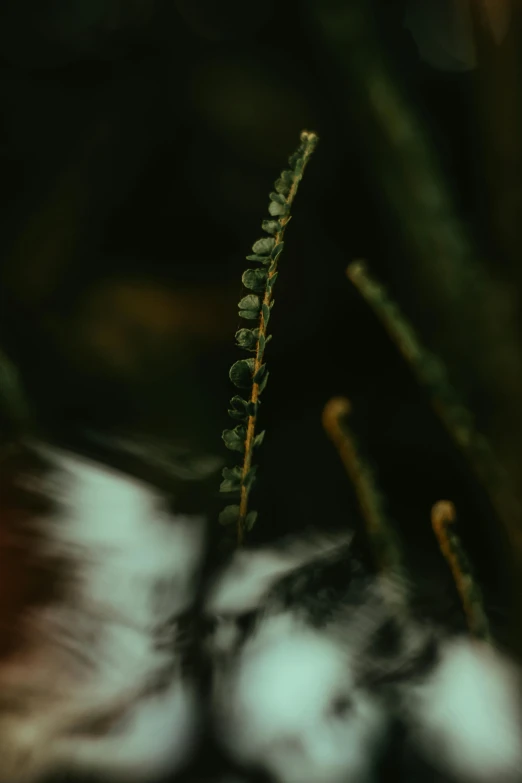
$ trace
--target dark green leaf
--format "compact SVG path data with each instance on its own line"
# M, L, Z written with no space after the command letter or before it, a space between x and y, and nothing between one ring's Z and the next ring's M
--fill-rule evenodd
M294 170L297 163L301 156L301 147L299 150L291 155L288 160L290 166L292 170Z
M248 329L244 328L236 331L235 337L238 346L247 350L255 350L258 341L259 329Z
M242 319L253 321L258 319L259 317L259 312L254 310L239 310L238 314Z
M245 400L241 397L239 395L235 395L235 396L231 398L230 403L233 408L238 411L243 411L247 414L249 403L250 405L249 401Z
M262 364L259 368L255 375L254 374L253 382L257 384L261 382L267 370L266 369L266 364Z
M244 310L255 310L259 313L261 306L261 301L258 296L253 294L249 294L241 299L238 305L239 309Z
M275 283L278 276L278 273L276 272L268 278L267 283L267 287L268 291L271 291Z
M266 386L269 375L269 371L268 373L267 371L262 380L258 385L258 394L261 394L264 390Z
M273 220L264 220L262 223L262 227L267 233L272 234L276 234L281 228L279 221Z
M265 255L269 255L275 243L274 237L262 237L253 244L252 249L254 254Z
M253 442L254 447L256 447L262 444L265 436L265 431L263 430L262 432L257 435L254 439L254 444Z
M269 265L271 261L270 257L265 255L253 254L254 255L250 255L246 256L246 260L261 263L265 265Z
M240 508L238 505L227 505L222 511L219 515L219 523L225 526L232 525L236 524L239 518L239 514Z
M258 342L259 348L259 357L261 357L264 351L266 343L266 339L264 335L260 335L259 338Z
M231 495L235 494L235 495L239 494L241 489L241 485L231 481L227 480L223 480L220 485L219 491L224 494Z
M219 492L225 494L239 494L241 490L241 482L236 480L225 479L220 483Z
M282 172L280 178L276 182L274 186L276 192L282 194L286 196L290 190L294 181L294 171L286 170Z
M238 421L243 422L245 422L247 418L247 415L243 412L231 409L228 409L228 413L231 418Z
M254 359L244 359L237 362L230 368L229 375L230 379L235 386L239 388L249 388L252 384L252 378L254 366Z
M279 193L273 192L269 194L269 198L271 202L280 204L281 205L286 205L286 201L285 197L281 194Z
M246 531L250 531L253 527L256 521L258 516L258 512L254 510L248 513L245 520L245 527Z
M267 325L270 317L270 313L273 305L273 300L269 305L265 304L262 305L262 313L265 326L266 325Z
M229 480L233 480L235 479L240 481L242 477L242 466L235 466L233 467L224 467L222 470L222 478Z
M271 201L268 208L269 214L274 217L280 216L284 216L287 212L287 204L281 204L275 201Z
M259 403L254 403L251 401L247 401L237 395L230 400L231 407L237 412L245 415L245 417L251 416L255 416L257 412L257 407Z
M274 187L276 192L286 197L290 190L290 186L281 178L275 181Z
M265 287L267 276L267 271L264 269L248 269L243 273L242 280L243 284L245 287L254 291L263 291Z
M279 244L274 247L272 251L271 256L272 261L276 262L284 248L284 242L280 242Z
M304 159L300 156L296 161L294 168L294 170L296 177L297 177L301 176L303 171L304 165Z
M223 493L237 492L241 490L242 470L239 466L231 468L224 467L222 472L223 480L220 486L220 491Z
M225 444L228 449L242 453L244 453L245 449L246 430L244 426L239 425L232 430L224 430L222 434L222 438Z
M240 422L245 423L250 416L255 416L257 413L257 408L259 404L259 401L255 403L249 402L245 408L241 410L233 409L229 409L228 413L230 417Z

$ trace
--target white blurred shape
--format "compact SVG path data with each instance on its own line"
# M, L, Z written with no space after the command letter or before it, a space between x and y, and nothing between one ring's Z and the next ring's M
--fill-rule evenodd
M413 721L418 739L433 762L463 781L473 781L477 783L513 781L522 779L522 727L520 709L520 677L513 665L487 646L467 640L449 642L446 646L440 664L416 694Z
M243 762L259 765L273 774L280 783L361 783L370 778L374 753L384 733L387 717L378 702L355 687L351 672L349 653L327 636L305 626L289 614L281 614L267 619L247 644L222 686L219 696L218 722L226 743L233 754Z
M152 780L178 769L186 760L193 748L198 735L199 717L194 691L181 681L174 681L166 692L136 702L123 718L121 726L116 726L114 733L95 738L76 738L62 743L57 752L57 758L64 767L96 773L116 781L128 781L132 783Z
M171 515L162 493L119 472L67 452L41 446L40 450L56 471L44 479L45 489L57 503L56 511L33 522L43 536L34 557L61 556L71 568L68 588L55 602L32 611L26 619L27 646L0 666L0 737L0 783L31 783L58 769L96 771L108 779L152 781L158 773L177 768L188 754L197 723L193 685L182 678L176 645L158 644L158 629L189 607L201 558L204 532L203 518ZM107 718L107 729L92 733L89 726ZM165 682L164 690L150 696L151 684ZM110 717L121 714L121 721L112 727Z

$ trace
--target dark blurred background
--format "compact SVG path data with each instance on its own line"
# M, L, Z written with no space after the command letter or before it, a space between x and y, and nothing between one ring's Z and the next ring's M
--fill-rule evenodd
M268 433L259 457L260 468L255 503L261 514L253 535L260 539L313 524L337 527L358 520L356 501L342 466L321 425L321 410L331 396L342 394L353 400L355 432L378 476L391 516L404 536L420 580L452 593L451 581L431 533L429 517L432 504L443 497L456 502L463 535L495 611L504 604L500 539L483 493L430 408L426 397L381 327L344 276L352 259L366 258L428 340L435 340L442 325L430 307L430 291L416 289L396 224L379 195L378 178L368 172L371 152L360 144L364 131L319 24L320 3L288 0L3 0L0 11L1 300L0 343L17 365L40 423L50 436L82 450L86 429L108 434L140 432L183 441L229 458L220 441L230 394L229 365L239 357L233 341L245 259L267 213L268 193L304 128L317 131L321 140L298 194L281 264L267 360L271 372L260 415ZM484 219L487 202L475 162L478 142L473 70L437 68L425 58L405 24L405 0L372 0L371 5L380 45L411 105L428 130L464 221L488 248ZM481 410L481 388L471 388L472 401Z

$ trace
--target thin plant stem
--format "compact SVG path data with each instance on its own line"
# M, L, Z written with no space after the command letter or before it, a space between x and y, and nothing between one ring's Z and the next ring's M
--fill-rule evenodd
M486 438L476 429L473 418L450 383L445 365L424 347L413 328L389 296L385 288L370 275L364 263L359 261L348 266L347 275L378 318L421 384L428 392L432 406L452 439L461 451L486 492L497 516L506 523L507 518L512 515L516 502L509 489L499 462L496 458Z
M284 246L284 237L292 206L305 169L318 141L316 133L303 131L300 136L300 146L288 160L290 168L283 171L274 184L274 192L270 193L269 211L270 219L263 221L262 228L268 235L256 240L252 247L253 254L247 256L247 260L262 265L257 268L247 269L242 276L243 285L254 292L243 297L239 303L239 315L242 319L256 323L255 328L241 328L236 333L237 346L254 355L247 359L243 359L234 363L229 372L230 379L237 388L250 390L248 398L236 395L230 400L229 416L240 423L233 429L225 429L221 435L226 447L243 455L242 465L222 470L223 481L220 487L220 492L239 495L239 505L227 505L219 516L220 525L235 526L238 546L243 543L246 531L250 530L257 517L257 511L249 511L249 498L255 475L256 467L252 465L254 448L262 443L264 431L256 435L257 417L261 395L267 383L268 373L263 360L266 346L271 338L267 333L267 327L273 305L273 290L278 274L278 261Z
M376 480L369 466L362 457L348 423L352 408L350 401L342 396L330 400L324 408L322 418L323 426L337 450L354 488L371 542L377 559L377 564L384 570L397 577L400 584L406 585L404 560L399 540L386 514Z
M264 314L271 309L273 288L272 281L277 273L278 265L277 257L269 268L259 321L259 330L255 350L253 373L254 380L249 398L255 412L248 416L242 472L239 514L237 526L237 545L243 544L245 523L247 515L250 490L251 484L246 480L251 469L257 420L258 401L260 390L260 385L255 379L263 365L263 358L267 337L267 320ZM319 140L316 134L305 131L301 135L301 141L303 145L303 164L299 173L295 175L286 199L287 212L279 221L280 227L275 236L275 246L283 242L286 227L291 218L289 211L292 206L306 166Z
M491 643L492 639L488 620L484 608L482 594L472 574L469 562L458 537L452 529L457 519L455 507L451 501L439 501L433 506L431 514L432 526L441 551L451 571L466 617L469 629L473 636Z

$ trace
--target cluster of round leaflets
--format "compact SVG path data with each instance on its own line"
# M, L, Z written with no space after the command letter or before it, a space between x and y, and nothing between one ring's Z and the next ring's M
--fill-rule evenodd
M244 396L236 395L230 401L229 415L237 424L234 428L223 430L222 438L228 449L243 454L243 464L230 468L224 468L220 492L239 497L239 504L227 505L218 518L222 525L236 525L238 544L242 543L245 532L251 529L256 520L257 512L248 510L249 493L254 481L256 468L252 464L253 450L263 441L264 431L256 435L256 422L261 394L266 386L268 375L264 361L265 348L270 339L267 328L273 303L273 289L277 276L278 261L284 245L283 240L285 229L290 219L290 210L306 165L319 139L314 133L302 132L300 146L289 159L290 168L284 171L274 185L274 192L270 194L269 210L270 218L261 224L267 235L257 240L252 247L253 254L247 256L247 260L257 264L256 268L247 269L242 276L242 282L249 293L239 301L239 316L246 321L257 322L254 328L240 328L235 337L239 347L253 355L248 358L237 361L231 368L229 374L231 380L238 389L250 392Z

